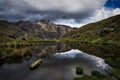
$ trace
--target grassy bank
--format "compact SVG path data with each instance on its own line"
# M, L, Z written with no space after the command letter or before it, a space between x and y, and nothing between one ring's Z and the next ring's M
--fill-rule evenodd
M114 80L112 78L102 75L99 76L101 77L91 76L85 75L81 77L76 77L72 80Z
M39 43L52 42L56 43L60 42L67 43L75 43L79 44L83 43L87 44L86 43L94 44L107 45L113 45L120 46L120 42L117 40L118 41L112 40L98 38L90 39L83 39L69 38L63 38L59 39L36 39L22 40L21 39L19 40L20 39L9 41L10 40L3 42L0 43L0 47L5 47L10 46L15 47L19 46L17 47L22 46L31 46Z
M34 40L20 41L16 41L8 42L0 43L0 47L17 47L30 46L38 45L40 43L50 43L48 42L52 43L56 43L61 41L59 40L51 40L45 39L47 40L41 39L37 39L39 40Z
M87 44L86 43L94 44L107 45L111 45L120 46L120 42L118 41L109 41L105 40L107 41L102 40L101 41L99 37L99 39L94 39L90 40L84 39L86 40L77 39L69 38L71 39L67 38L63 38L65 39L56 40L59 42L71 43L75 43L79 44L83 43Z

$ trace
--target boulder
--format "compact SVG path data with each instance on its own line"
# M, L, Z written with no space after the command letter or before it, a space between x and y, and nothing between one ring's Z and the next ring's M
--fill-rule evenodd
M28 35L26 33L23 37L23 40L28 40Z
M113 29L115 28L102 28L98 33L100 36L104 36L109 33L115 30Z
M36 69L43 61L44 60L40 59L38 60L37 60L30 65L30 69Z

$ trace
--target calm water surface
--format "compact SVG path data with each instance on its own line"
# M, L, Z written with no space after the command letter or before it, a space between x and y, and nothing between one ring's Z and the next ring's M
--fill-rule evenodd
M107 47L99 46L84 45L84 44L80 45L76 45L76 44L72 45L60 44L56 43L58 44L41 44L38 46L31 47L27 47L27 49L30 49L31 51L31 55L29 55L30 58L21 57L19 58L9 58L2 60L1 59L0 70L0 80L73 80L73 78L78 76L80 76L76 74L76 67L79 66L84 69L84 74L89 75L91 75L92 70L96 70L102 73L103 74L108 75L109 72L111 68L108 64L106 64L104 59L103 59L109 52L109 55L116 54L118 53L117 49L112 47L112 46ZM35 70L31 70L29 69L29 65L37 59L43 59L43 63L36 69ZM19 48L12 51L18 50L22 51L26 48ZM0 53L3 54L3 51ZM26 53L28 52L23 52Z

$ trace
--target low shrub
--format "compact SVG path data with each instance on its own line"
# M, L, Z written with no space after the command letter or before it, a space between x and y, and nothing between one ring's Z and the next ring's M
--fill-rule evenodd
M81 75L83 74L83 69L80 67L76 67L76 74Z

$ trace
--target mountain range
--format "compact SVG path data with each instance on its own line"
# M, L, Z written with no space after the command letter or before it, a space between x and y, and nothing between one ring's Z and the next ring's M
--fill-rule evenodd
M59 25L55 24L48 20L38 20L34 22L26 21L10 22L9 22L5 20L0 20L0 42L5 42L15 40L21 40L25 39L23 40L31 39L29 40L38 39L58 39L62 37L68 32L72 30L74 29L68 26L63 25Z
M38 20L34 22L26 21L11 22L4 20L0 20L0 42L6 42L16 40L26 40L43 39L47 39L51 40L56 39L61 39L74 40L86 42L97 43L109 43L116 44L120 43L120 15L116 15L116 16L111 17L107 19L97 22L88 24L79 28L71 28L70 26L62 25L58 25L48 20Z

